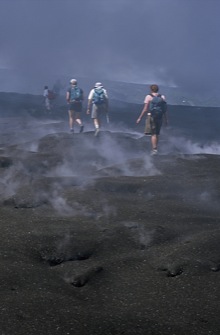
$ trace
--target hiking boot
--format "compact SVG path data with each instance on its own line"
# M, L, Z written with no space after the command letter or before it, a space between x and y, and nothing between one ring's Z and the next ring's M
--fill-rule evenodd
M99 134L100 130L98 127L95 131L94 136L97 136Z
M158 150L157 149L153 149L151 152L151 156L157 155L158 154Z
M81 127L80 125L80 131L78 132L82 133L84 129L84 128L83 124Z
M72 129L71 127L70 132L73 133L74 131L73 127Z

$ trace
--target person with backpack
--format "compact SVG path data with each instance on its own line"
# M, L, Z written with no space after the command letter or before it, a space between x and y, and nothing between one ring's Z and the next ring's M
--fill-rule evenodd
M109 122L108 109L108 95L106 89L104 89L102 83L98 82L97 82L94 87L90 92L88 98L88 103L87 114L91 113L91 117L93 120L94 125L95 129L95 136L97 136L100 130L101 124L101 117L102 115L106 115L106 119L108 123ZM92 111L91 109L92 106Z
M70 82L70 86L67 91L66 94L66 100L69 105L68 114L69 112L69 122L70 132L74 132L74 123L76 122L80 127L80 133L83 132L84 128L81 118L82 107L82 103L84 99L83 91L82 89L78 87L76 79L71 79Z
M50 92L48 86L44 86L44 89L43 94L45 106L48 111L52 110L51 109L51 105L50 103L49 92Z
M145 97L143 110L142 111L136 122L136 124L140 122L145 113L147 113L147 117L146 121L145 132L146 135L151 135L151 142L152 148L151 155L156 155L158 152L158 146L160 131L163 121L165 121L166 126L168 122L167 117L167 105L165 96L158 93L159 89L158 85L154 84L150 86L150 90L151 92Z

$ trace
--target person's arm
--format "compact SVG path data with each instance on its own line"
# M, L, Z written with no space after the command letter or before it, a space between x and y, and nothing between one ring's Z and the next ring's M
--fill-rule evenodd
M88 97L87 110L87 114L90 114L90 110L92 105L92 99L94 90L91 90Z
M145 103L141 113L136 122L137 123L139 123L144 115L148 110L149 102L148 102L146 103Z
M167 107L167 102L166 105L166 110L164 114L163 115L163 119L165 123L165 126L168 126L168 117L167 110L168 112ZM163 94L161 97L163 98L166 103L166 98Z
M90 114L90 110L92 105L92 99L88 99L87 112L87 114Z
M105 93L105 101L106 113L108 113L109 105L109 100L108 95L106 90L104 91Z
M70 92L68 90L66 93L66 100L69 104L70 100Z
M136 122L137 123L139 123L141 120L145 113L147 113L149 106L150 102L152 99L152 97L148 94L145 98L144 102L144 106L141 113Z

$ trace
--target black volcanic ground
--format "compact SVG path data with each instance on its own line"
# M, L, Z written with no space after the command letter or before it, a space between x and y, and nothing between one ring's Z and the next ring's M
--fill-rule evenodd
M0 318L1 335L163 335L220 335L220 205L220 188L219 109L179 106L170 106L170 127L161 133L160 154L150 158L149 138L142 135L144 123L136 127L135 121L143 106L113 102L111 106L111 122L108 126L104 124L99 137L95 138L90 119L84 115L85 133L69 134L66 106L58 105L49 116L43 111L42 98L26 95L0 93L0 100L0 250L1 254L0 273Z

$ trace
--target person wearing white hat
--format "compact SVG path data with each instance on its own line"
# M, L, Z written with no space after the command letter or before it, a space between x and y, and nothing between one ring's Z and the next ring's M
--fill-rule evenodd
M70 86L67 91L66 94L66 98L67 102L69 105L68 114L69 112L69 123L70 131L74 133L74 128L73 128L75 121L80 127L80 133L83 132L84 128L81 118L82 107L82 103L84 98L82 89L78 87L76 79L71 79L70 82Z
M88 97L88 101L87 114L91 113L91 117L93 120L94 125L95 129L95 136L97 136L100 130L101 122L101 117L104 113L106 115L106 119L108 123L109 122L108 111L108 95L106 89L104 89L102 83L98 82L96 83L95 83L94 87L90 92Z
M50 105L49 94L49 90L48 86L44 86L44 90L43 95L45 99L45 106L48 111L50 111L51 107Z

